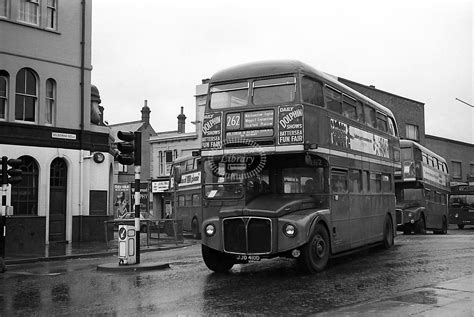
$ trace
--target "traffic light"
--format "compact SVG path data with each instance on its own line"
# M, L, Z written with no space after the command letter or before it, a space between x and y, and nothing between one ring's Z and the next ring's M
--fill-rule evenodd
M22 160L18 159L9 159L5 156L3 156L2 159L2 168L1 183L4 184L10 183L11 184L16 184L21 182L22 180L22 171L20 167L22 163ZM12 167L9 170L8 167Z
M134 141L135 139L135 135L132 131L126 132L119 131L117 135L119 139L123 141L117 144L117 149L118 147L119 152L116 157L118 162L123 165L130 165L134 164L135 158L134 159L135 146Z

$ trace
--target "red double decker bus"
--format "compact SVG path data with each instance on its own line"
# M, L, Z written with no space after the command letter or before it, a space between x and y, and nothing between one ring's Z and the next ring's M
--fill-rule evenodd
M226 272L235 264L280 256L294 258L304 270L313 273L324 270L329 258L375 244L382 244L388 248L393 245L396 232L394 176L395 167L399 167L399 141L395 119L390 110L339 82L334 78L299 61L268 61L233 67L216 73L210 80L202 130L203 202L202 241L202 256L207 267L216 272Z

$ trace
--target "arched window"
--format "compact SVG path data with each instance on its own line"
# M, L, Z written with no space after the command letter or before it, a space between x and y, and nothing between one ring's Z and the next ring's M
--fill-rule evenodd
M0 71L0 120L2 119L6 119L6 111L8 107L8 90L9 78L8 73L4 72L5 71Z
M15 120L28 121L35 122L35 115L37 100L37 80L35 75L33 71L29 69L24 68L19 71L16 78L16 89L15 112Z
M12 185L11 198L11 204L14 209L13 211L14 215L38 215L38 178L39 172L37 163L31 156L21 156L22 163L21 167L22 171L22 181L18 184Z
M46 94L44 118L46 124L53 124L53 120L55 111L56 103L56 82L52 79L48 79L46 82Z

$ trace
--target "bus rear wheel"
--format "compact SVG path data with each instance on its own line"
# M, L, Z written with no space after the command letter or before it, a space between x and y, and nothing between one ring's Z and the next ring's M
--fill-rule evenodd
M458 228L460 229L464 229L464 224L458 224Z
M385 217L383 235L383 245L385 249L387 249L391 248L394 244L394 234L393 225L391 217L387 214Z
M415 223L415 230L414 230L416 234L426 234L426 231L425 220L423 216L421 216L419 220Z
M436 234L447 234L447 232L448 226L446 217L443 217L442 224L442 229L438 230L437 230L432 231Z
M210 248L202 244L202 253L203 259L207 267L211 270L217 273L226 273L232 268L234 264L234 260L224 254L220 252Z
M301 256L298 260L299 260L299 268L306 272L313 274L322 271L326 268L329 259L330 251L330 244L329 235L326 229L323 225L318 223L315 227L312 233L308 242L304 245L302 249Z

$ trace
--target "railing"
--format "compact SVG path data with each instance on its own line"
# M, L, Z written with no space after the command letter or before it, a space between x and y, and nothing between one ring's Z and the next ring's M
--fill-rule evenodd
M145 219L141 219L140 224L141 228L144 224L146 227L146 232L141 232L141 234L146 234L146 247L151 245L150 241L157 240L158 244L165 242L173 242L177 244L184 242L183 234L182 229L182 220L174 219L165 219L155 220ZM130 225L134 226L135 222L135 219L118 219L112 220L104 221L105 237L107 247L109 247L110 238L115 239L115 237L108 237L108 229L110 225L114 225L118 228L119 225Z

